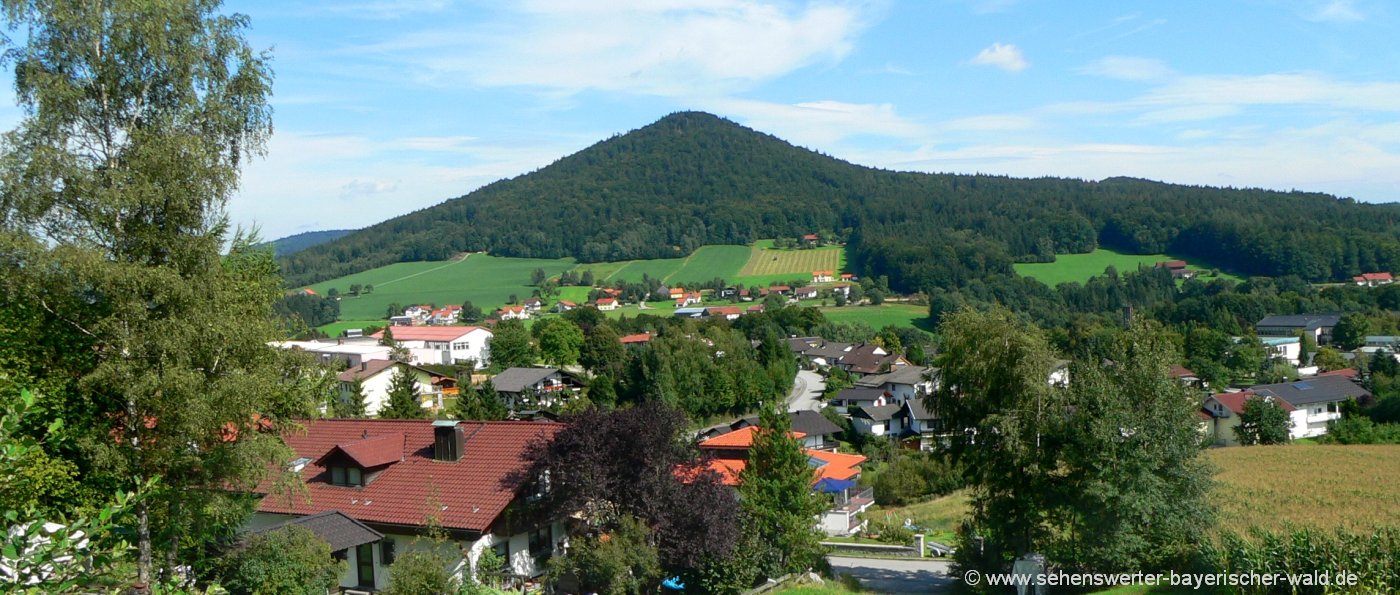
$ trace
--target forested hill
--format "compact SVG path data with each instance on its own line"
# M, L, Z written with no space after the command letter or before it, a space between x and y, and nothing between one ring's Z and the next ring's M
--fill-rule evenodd
M1056 253L1083 252L1100 245L1138 253L1166 252L1207 259L1249 275L1297 275L1313 281L1335 280L1368 270L1400 270L1400 205L1373 205L1312 193L1182 186L1122 178L1093 182L1059 178L1019 179L995 176L903 173L858 166L800 148L710 114L683 111L630 133L605 140L537 171L489 185L467 195L363 229L341 239L308 249L281 260L288 284L298 286L400 261L444 259L463 251L488 251L494 255L551 258L573 256L583 261L676 257L705 244L735 244L825 230L849 233L853 268L867 275L886 274L896 290L960 286L974 278L1011 271L1012 260L1050 260Z
M353 230L324 230L299 233L268 242L264 244L272 247L276 256L287 256L314 246L338 239L353 232Z

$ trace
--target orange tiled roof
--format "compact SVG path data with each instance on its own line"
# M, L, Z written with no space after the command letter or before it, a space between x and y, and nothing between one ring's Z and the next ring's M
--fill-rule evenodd
M700 449L747 449L752 446L754 433L758 430L759 426L747 426L740 429L708 439L700 443ZM805 433L793 431L789 434L795 438L805 437Z

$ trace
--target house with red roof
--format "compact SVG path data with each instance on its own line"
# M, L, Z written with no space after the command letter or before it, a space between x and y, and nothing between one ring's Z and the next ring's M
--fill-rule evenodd
M459 305L449 305L438 309L433 310L427 320L427 324L434 325L450 325L460 322L462 307Z
M322 532L334 536L333 551L348 563L339 583L340 588L371 592L388 587L393 559L411 550L437 548L452 561L448 571L466 578L483 552L490 548L507 563L507 572L527 578L542 574L545 561L567 542L562 520L531 522L523 515L511 514L537 495L539 484L524 477L529 464L525 454L532 443L550 439L564 426L549 422L497 421L318 419L303 421L304 431L289 432L282 437L295 454L288 467L305 490L287 494L275 489L271 478L254 490L261 498L246 530L259 531L284 524L300 522L326 526ZM419 538L431 528L440 528L448 539L439 545Z
M376 415L388 403L388 394L392 379L399 369L406 369L414 378L421 407L429 408L439 405L443 393L439 387L443 385L442 376L412 364L390 360L365 360L359 365L348 368L337 375L339 397L343 402L353 398L352 387L355 380L359 380L365 397L366 413L371 416Z
M1369 272L1353 277L1352 280L1357 286L1374 287L1392 284L1394 280L1390 272Z
M1278 404L1290 416L1290 439L1298 432L1299 426L1306 429L1306 411L1302 411L1303 420L1297 419L1299 411L1290 403L1276 396L1256 394L1252 389L1243 391L1212 394L1204 400L1201 410L1213 418L1207 422L1206 436L1209 442L1216 446L1234 446L1239 444L1236 431L1247 402L1251 399L1256 398Z
M557 313L563 313L574 309L578 307L576 303L568 300L560 300L554 305L553 311Z
M616 310L619 306L617 298L611 297L603 297L596 300L595 304L598 310L603 311L609 311Z
M409 352L410 362L417 365L434 364L442 364L449 365L469 360L475 361L478 367L484 367L489 364L489 350L488 343L493 334L489 329L476 326L452 326L404 327L396 326L391 329L393 339L398 345ZM371 335L377 339L382 339L384 331Z
M825 270L813 271L812 276L812 283L830 283L833 279L833 271Z
M1189 269L1187 261L1183 260L1169 260L1156 262L1154 267L1166 269L1171 273L1174 278L1183 279L1188 279L1195 276L1196 272Z
M530 311L524 305L506 305L496 311L496 318L503 321L508 320L525 320L531 317Z
M815 522L829 535L848 535L860 530L864 524L857 516L874 504L872 489L860 489L857 483L861 470L860 465L867 460L864 456L807 448L803 448L813 471L813 489L832 496L832 504ZM718 474L723 485L738 487L743 471L747 466L749 452L756 434L762 430L758 425L745 425L734 430L701 441L698 448L706 456L704 465ZM789 434L800 441L806 438L805 432L794 431Z
M620 337L620 342L625 346L633 346L644 345L650 342L653 336L648 332L644 332L645 333L631 334Z

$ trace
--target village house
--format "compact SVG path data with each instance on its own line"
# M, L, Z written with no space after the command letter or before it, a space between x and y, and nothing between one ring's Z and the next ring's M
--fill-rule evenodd
M577 304L574 302L566 300L560 300L554 305L553 311L557 313L563 313L577 308Z
M842 282L848 282L856 280L855 274L850 273L841 273L839 277Z
M937 369L910 365L895 365L889 372L866 375L855 381L855 388L876 389L890 395L889 402L898 403L918 399L933 392L936 383L931 379L937 374Z
M598 298L595 303L598 310L603 311L609 311L616 310L619 306L617 298L609 297L605 297L601 298Z
M854 346L847 350L837 358L834 364L855 378L892 371L895 367L909 365L908 361L898 354L891 354L882 347L872 344L862 344Z
M1340 319L1340 314L1302 314L1300 315L1270 315L1259 321L1255 326L1256 334L1260 337L1292 337L1303 333L1310 334L1317 345L1327 345L1331 343L1332 331Z
M813 247L818 245L820 241L820 236L817 234L804 234L801 239L804 245L809 247Z
M729 306L727 307L709 307L705 308L705 317L712 318L723 318L730 321L738 319L743 313L743 309L736 306Z
M310 341L289 341L273 342L269 345L286 349L300 350L313 354L322 363L341 362L348 368L360 366L362 363L375 360L387 360L391 358L392 348L372 341L353 341L338 340L334 342Z
M833 281L833 271L814 271L812 274L812 283L829 283Z
M881 406L892 403L892 395L883 388L875 387L853 387L840 390L830 401L830 406L835 407L841 412L852 414L855 409Z
M830 291L832 292L833 296L838 295L842 296L844 298L849 298L850 295L851 285L844 283L840 283L830 287Z
M903 404L883 404L879 405L865 405L852 408L850 416L854 430L859 434L880 437L892 435L891 428L894 416L903 409Z
M450 305L437 309L433 310L427 320L427 324L434 325L450 325L460 322L462 307L459 305Z
M1196 272L1187 268L1188 264L1185 260L1170 260L1156 262L1154 267L1167 269L1171 273L1174 278L1181 279L1188 279L1194 277Z
M805 448L809 463L814 469L813 491L831 495L832 504L813 522L829 536L849 535L862 529L865 523L857 516L874 504L873 491L869 488L861 489L858 485L861 464L866 460L865 456ZM699 447L708 457L706 466L717 473L724 485L738 487L741 474L747 465L749 451L759 427L750 425L700 442ZM794 430L790 435L801 441L806 435Z
M1294 439L1302 437L1301 427L1306 427L1306 422L1299 418L1299 412L1293 405L1276 397L1256 394L1251 391L1218 393L1207 397L1202 404L1202 411L1212 419L1206 422L1205 436L1208 443L1217 446L1235 446L1240 444L1235 430L1240 424L1240 417L1244 412L1246 403L1252 398L1259 398L1269 402L1274 402L1289 415L1289 438Z
M1342 402L1372 397L1371 393L1343 375L1320 375L1309 379L1292 382L1252 386L1249 390L1258 395L1278 397L1295 407L1301 414L1297 421L1301 423L1296 429L1298 438L1316 437L1326 433L1328 423L1341 417Z
M558 404L579 393L583 384L571 374L552 367L513 367L502 371L491 379L492 385L498 394L512 409L519 408L525 409Z
M801 443L804 448L835 451L839 445L838 434L843 430L817 411L809 410L800 410L788 413L792 431L804 434ZM754 415L734 421L729 426L731 430L739 430L747 427L759 425L759 416Z
M541 299L537 297L532 297L523 301L522 305L526 312L537 313L542 310L543 303Z
M627 347L631 347L644 345L650 342L653 336L648 332L620 336L620 342Z
M922 398L915 398L904 401L899 410L892 415L888 428L889 436L911 445L917 444L919 450L932 451L938 444L942 426L934 412L926 408Z
M792 296L795 299L813 299L817 298L819 292L818 288L811 286L804 286L793 291Z
M1302 343L1300 337L1259 337L1270 358L1285 360L1296 367L1301 364Z
M538 483L523 481L520 475L529 467L525 455L530 444L553 437L564 426L549 422L419 420L316 419L301 422L302 429L282 436L295 455L287 468L296 474L305 489L295 494L275 492L271 479L255 490L262 497L245 530L255 533L293 524L308 528L328 542L335 556L348 562L338 584L341 589L370 593L388 587L393 560L413 550L438 548L450 562L449 572L467 579L484 550L491 549L507 563L506 572L519 577L534 577L544 572L544 563L567 543L562 519L527 525L523 516L509 513L537 496ZM444 543L421 539L431 528L446 535Z
M440 376L428 370L410 364L384 359L386 360L369 360L338 373L338 398L343 402L348 402L355 397L352 393L353 382L358 379L361 383L366 405L366 414L373 416L378 414L388 402L388 394L392 379L399 369L406 369L413 375L420 405L425 408L430 408L439 404L442 396Z
M432 313L433 309L431 305L410 305L403 310L403 315L409 317L413 324L417 325L426 324Z
M683 287L674 287L667 290L667 294L670 300L675 300L682 299L685 295L686 291Z
M493 334L490 330L475 326L447 326L443 327L395 327L392 333L394 341L409 352L411 363L419 365L432 364L452 365L470 360L476 363L477 367L486 367L489 363L489 341ZM383 339L383 330L371 336L377 339Z
M522 305L508 305L502 307L496 311L496 318L501 321L512 320L528 320L531 316L530 312Z
M1352 280L1357 286L1374 287L1392 284L1394 280L1390 272L1369 272L1353 277Z

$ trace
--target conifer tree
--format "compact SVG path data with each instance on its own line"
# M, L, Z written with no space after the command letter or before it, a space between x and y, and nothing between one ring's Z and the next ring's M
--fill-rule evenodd
M748 463L740 478L741 504L760 534L760 542L768 546L765 569L772 575L803 571L818 564L824 554L814 519L825 508L821 497L812 490L815 474L799 441L792 436L790 416L773 407L765 407L760 414L760 429L755 432Z
M391 378L386 402L384 406L379 412L378 417L389 419L419 419L427 417L427 411L421 406L417 382L413 369L409 365L399 364Z
M347 394L337 396L333 403L332 410L332 416L339 418L350 418L365 417L367 408L367 400L362 379L357 377L351 383Z

